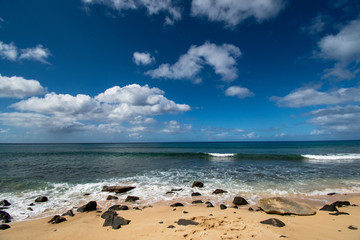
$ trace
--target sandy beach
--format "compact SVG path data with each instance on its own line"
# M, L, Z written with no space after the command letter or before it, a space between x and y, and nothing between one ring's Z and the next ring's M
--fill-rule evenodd
M104 220L100 215L107 210L98 207L97 211L79 213L74 210L75 217L65 216L67 220L58 224L52 224L48 223L51 217L35 220L13 223L9 223L11 228L0 232L0 238L9 240L16 239L52 239L56 240L65 239L191 239L350 239L360 239L360 230L349 229L349 226L360 228L360 205L360 197L355 195L350 196L337 194L333 196L328 196L328 204L340 200L348 200L353 206L338 207L339 211L349 213L349 215L329 215L329 211L318 211L323 206L314 206L314 202L308 199L303 199L299 201L310 203L316 210L316 214L312 216L301 216L268 214L262 211L248 211L249 207L256 209L256 206L245 205L238 208L232 208L230 203L225 204L229 207L223 210L217 205L210 209L204 204L186 204L182 207L170 207L171 202L144 208L140 210L132 209L134 205L126 203L130 209L126 211L117 211L118 215L131 221L128 225L124 225L119 229L112 229L112 227L103 227ZM279 227L262 224L259 222L271 218L276 218L285 223L285 227ZM176 224L179 219L192 220L200 224L183 226ZM126 204L120 201L113 201L114 204Z

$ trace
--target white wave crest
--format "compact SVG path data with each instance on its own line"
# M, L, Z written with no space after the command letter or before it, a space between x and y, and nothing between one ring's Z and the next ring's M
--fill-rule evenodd
M308 161L313 162L325 162L323 163L330 162L352 162L356 160L360 160L360 154L334 154L318 155L306 154L301 156L306 157Z
M225 158L229 157L233 157L237 154L233 153L208 153L210 156L220 158L225 157Z

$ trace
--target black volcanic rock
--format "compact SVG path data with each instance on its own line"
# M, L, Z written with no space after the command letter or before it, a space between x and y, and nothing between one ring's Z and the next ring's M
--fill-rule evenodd
M324 211L338 211L338 210L334 205L330 204L331 205L327 204L325 205L319 210Z
M198 225L199 223L195 221L191 220L183 219L179 219L177 222L178 225L186 226L189 225Z
M3 223L8 223L12 221L9 219L12 219L11 215L8 213L4 211L0 210L0 221L5 222Z
M0 201L0 206L5 206L3 207L9 206L12 204L7 200L5 198L4 200Z
M227 209L226 205L222 204L220 204L220 209L223 210Z
M127 202L134 202L140 199L139 197L135 196L127 196L126 200L124 201Z
M35 202L47 202L48 200L48 198L46 196L42 196L37 198L36 197Z
M185 206L181 203L175 203L169 206L173 207L181 207Z
M108 210L109 211L122 211L130 209L127 207L129 206L123 205L115 205L111 206Z
M337 202L332 202L334 203L330 204L336 207L350 206L351 205L349 201L335 201Z
M1 224L0 226L0 230L5 230L10 228L10 226L6 224Z
M247 205L248 203L243 197L237 196L236 196L233 201L232 203L236 205Z
M62 223L60 222L66 221L66 218L63 217L59 215L55 215L52 219L48 221L48 223L55 224Z
M74 215L73 211L71 210L69 210L65 213L61 215L64 216L69 216L73 217Z
M193 197L196 196L200 196L202 195L198 192L194 192L190 195Z
M117 197L112 195L108 195L106 199L107 200L116 200L119 198Z
M196 200L191 202L193 203L191 204L202 204L204 202L201 200Z
M79 212L84 212L95 211L97 207L97 205L96 201L91 201L81 207L76 210Z
M193 189L195 187L201 188L205 186L204 185L202 182L198 181L194 181L192 185Z

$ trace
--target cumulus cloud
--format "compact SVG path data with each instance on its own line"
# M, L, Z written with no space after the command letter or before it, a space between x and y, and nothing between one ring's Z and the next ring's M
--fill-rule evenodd
M166 15L165 24L170 25L174 24L174 23L182 18L181 8L175 4L175 1L171 0L125 0L127 1L119 0L82 0L86 5L97 4L101 4L120 12L131 10L146 9L149 15L157 15L163 13Z
M153 63L154 61L155 63L155 59L150 53L146 53L134 52L133 57L133 61L134 61L136 65L148 65Z
M296 108L309 106L322 105L339 104L343 103L360 102L360 87L352 88L342 88L325 92L322 92L310 87L301 88L294 91L283 97L271 97L271 100L276 102L277 105L281 107L292 107Z
M201 77L198 76L205 65L209 65L214 69L215 73L221 75L223 81L230 82L237 78L236 59L241 56L241 52L239 48L233 45L229 44L216 45L206 41L202 46L191 46L187 53L181 56L175 64L161 64L157 69L151 70L145 73L153 78L178 79L186 79L194 81L192 82L198 83L202 81Z
M33 97L13 104L9 107L21 112L7 113L3 113L0 119L5 125L44 129L48 131L58 131L69 132L73 131L95 129L109 131L113 128L113 132L122 132L124 128L121 123L132 124L134 130L140 130L145 125L156 122L151 116L166 114L175 114L191 110L189 105L183 104L178 104L173 101L166 98L163 91L157 88L151 88L147 85L143 86L137 84L133 84L122 87L116 86L105 91L94 97L82 94L74 96L67 94L48 93L43 97ZM98 125L94 124L88 124L88 122L98 122ZM21 124L26 122L23 126Z
M182 124L177 121L173 120L172 120L168 122L163 123L165 124L165 126L161 131L161 132L166 133L183 133L191 130L192 128L192 126L188 124Z
M232 86L227 89L226 88L225 95L228 96L235 96L241 99L248 97L252 97L256 95L248 89L238 86Z
M21 52L22 52L20 56L19 55L19 59L33 60L48 64L50 63L47 61L46 60L51 54L49 50L50 49L45 48L41 45L38 45L38 46L31 48L22 49Z
M356 71L360 70L357 69L360 62L360 20L358 19L352 21L346 25L335 35L327 35L318 42L319 52L316 54L320 57L327 60L332 60L336 62L333 69L327 69L324 77L328 78L331 77L335 77L339 79L347 79L354 78ZM356 70L350 71L349 67L355 68Z
M29 80L25 79L22 77L12 76L14 77L10 77L2 76L0 73L0 98L24 98L30 96L39 95L44 94L45 90L38 81L34 80Z
M228 27L234 27L240 23L247 19L252 18L259 22L270 19L277 16L282 9L283 9L285 5L283 0L229 0L225 1L221 0L193 0L191 8L191 15L198 17L205 17L212 21L218 22L222 22Z
M0 41L0 55L2 59L13 61L24 60L22 59L29 60L38 61L46 64L50 63L46 60L51 54L49 49L45 48L41 45L40 44L35 47L31 48L21 49L20 50L17 47L14 43L7 44ZM20 54L19 55L19 51L22 53Z
M321 109L316 110L306 114L313 117L306 122L321 127L321 129L314 130L311 134L320 134L328 132L347 133L351 133L356 134L360 133L360 106L356 105L349 105L345 106L338 106Z

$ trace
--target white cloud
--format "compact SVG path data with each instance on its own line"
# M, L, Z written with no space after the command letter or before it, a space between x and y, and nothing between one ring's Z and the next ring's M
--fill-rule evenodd
M15 61L17 60L18 52L17 48L14 44L14 43L7 44L0 41L0 55L2 59L10 60L11 61Z
M0 55L2 59L13 61L24 60L22 59L29 60L38 61L46 64L50 63L46 60L51 54L49 49L45 48L41 45L40 44L35 47L31 48L22 49L18 50L17 46L13 43L7 44L0 41ZM21 53L19 56L19 51L21 51Z
M255 96L254 93L249 90L249 89L237 86L232 86L227 89L226 88L225 95L228 96L235 96L239 98L240 99L246 98L247 97L251 97Z
M286 134L284 133L277 133L279 134L275 134L276 139L277 138L280 138L286 136Z
M241 56L241 52L239 48L233 45L229 44L216 45L206 41L202 46L191 46L187 53L181 56L177 62L172 65L168 64L161 64L157 69L151 70L145 73L153 78L182 79L192 80L193 82L198 83L202 81L200 77L198 76L204 65L209 65L214 69L215 73L221 75L223 81L227 81L229 82L237 78L236 59Z
M234 27L245 20L249 18L253 18L260 22L276 17L285 5L283 0L216 0L193 0L191 8L191 15L199 17L207 17L211 21L224 22L227 27Z
M33 60L48 64L50 63L45 60L51 55L49 49L45 48L41 45L38 45L38 46L31 48L22 49L21 52L22 52L19 58L20 60L24 59L29 60Z
M124 128L120 123L128 123L133 125L132 129L139 130L146 125L156 122L151 116L165 114L175 114L191 110L189 105L183 104L177 104L173 101L166 98L163 91L157 88L151 88L147 85L143 86L133 84L123 87L115 86L94 97L81 94L74 96L67 94L61 94L51 93L47 94L43 97L34 97L12 104L10 107L22 112L6 113L2 114L0 119L5 125L29 127L30 128L42 128L48 131L60 131L69 132L73 131L94 129L109 131L113 128L112 132L122 132ZM89 123L87 122L98 122L98 126ZM20 125L25 122L26 124Z
M315 129L311 131L310 134L311 135L322 135L326 133L326 131L324 130Z
M339 106L316 110L311 112L307 114L313 117L307 121L309 123L313 125L319 126L323 128L313 132L313 134L320 133L332 132L343 133L348 133L353 134L354 138L358 138L360 131L360 106L356 105L349 105L347 106Z
M336 35L327 35L318 42L319 52L316 54L320 57L324 59L337 61L333 69L327 69L326 73L323 77L335 77L341 79L347 79L355 77L355 73L350 71L348 68L352 65L356 68L360 61L360 20L353 20L348 24L343 27Z
M312 21L310 25L311 26L302 27L301 30L308 33L313 35L316 34L323 32L328 21L329 21L328 17L322 14L318 14Z
M180 124L178 121L172 120L168 122L163 123L165 124L165 126L161 131L161 132L166 133L181 133L189 131L192 129L192 126L188 124Z
M297 89L289 94L283 97L271 97L271 101L276 101L276 104L281 107L292 107L296 108L309 106L322 105L338 104L343 103L360 102L360 87L352 88L342 88L326 92L322 92L310 87L303 88Z
M0 73L0 98L22 98L30 96L39 95L44 93L45 89L41 86L39 82L35 80L29 80L25 79L22 77L12 76L14 77L10 77L2 76Z
M93 4L102 4L120 12L128 10L136 10L144 8L146 9L149 15L157 15L163 12L166 16L165 24L172 25L176 21L182 19L181 8L173 3L176 1L168 0L83 0L84 3L88 5Z
M150 53L146 53L134 52L133 57L133 61L134 61L136 65L148 65L153 63L154 61L155 63L155 59Z

